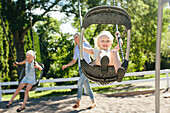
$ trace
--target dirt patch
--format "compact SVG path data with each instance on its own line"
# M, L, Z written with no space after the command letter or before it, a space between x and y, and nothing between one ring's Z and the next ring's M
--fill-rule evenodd
M125 113L155 113L155 97L154 93L150 92L149 94L138 95L132 96L118 96L120 97L113 96L109 96L105 94L94 94L97 105L95 108L91 109L87 108L90 106L91 102L89 96L83 95L81 100L81 104L80 108L76 110L72 108L72 107L76 101L76 96L78 95L61 96L57 97L51 97L43 98L29 99L27 103L26 108L21 112L28 113L77 113ZM170 113L170 98L164 98L163 95L167 93L170 93L170 90L165 93L163 92L166 90L161 90L160 93L160 113ZM6 101L0 102L0 113L15 113L17 108L21 106L23 100L16 100L10 108L5 108L5 106L8 102ZM151 83L145 84L147 83L143 83L144 86L146 86L150 87ZM139 86L143 87L142 86L141 83Z

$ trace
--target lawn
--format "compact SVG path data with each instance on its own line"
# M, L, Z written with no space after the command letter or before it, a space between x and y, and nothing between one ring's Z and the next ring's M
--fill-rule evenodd
M124 85L121 85L109 86L93 87L92 89L94 93L113 93L122 92L133 91L137 91L147 89L149 89L149 87L134 87L134 85L132 84L128 84ZM61 90L57 90L43 91L31 91L29 94L29 98L35 98L48 97L57 96L70 95L77 94L77 89L65 89ZM155 77L154 74L150 74L152 75L139 76L131 77L126 77L125 76L124 81L130 80L145 79L153 78ZM2 101L7 101L11 99L9 98L11 98L13 94L3 94L2 97ZM160 77L166 77L166 74L160 74ZM19 94L15 99L15 100L19 99Z

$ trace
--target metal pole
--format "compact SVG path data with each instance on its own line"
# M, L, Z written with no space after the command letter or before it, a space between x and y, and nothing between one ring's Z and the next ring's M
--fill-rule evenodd
M155 62L156 62L155 70L156 68L155 73L155 113L160 113L160 59L161 43L161 38L162 24L162 20L163 8L161 6L161 2L163 1L159 0L158 7L158 12L157 27L157 31L156 46L156 58Z
M81 9L80 4L80 0L78 0L79 12L80 24L81 30L82 28L82 22Z
M32 26L33 28L32 23L32 13L31 9L32 5L31 7L32 0L30 0L30 21L31 27L30 32L32 41L32 45L33 51L35 50L34 45L33 30L31 29L33 29ZM34 55L35 57L35 54Z
M166 73L167 81L167 88L169 88L169 72Z
M79 42L80 56L80 60L84 59L83 58L83 38L84 30L86 29L82 28L82 22L81 13L80 0L78 0L79 11L80 23L81 30Z
M131 38L130 40L131 34L131 30L128 30L127 33L127 43L126 54L126 58L125 58L128 62L129 60L130 48L130 42Z
M81 31L79 42L80 55L80 60L83 60L83 38L84 30L86 29L82 28Z

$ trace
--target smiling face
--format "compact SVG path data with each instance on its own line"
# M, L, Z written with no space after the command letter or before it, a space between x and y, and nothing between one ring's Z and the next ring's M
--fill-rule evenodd
M74 35L74 39L76 44L79 45L79 36L78 35Z
M27 63L31 63L34 58L33 56L28 54L27 56L26 54L26 60L29 62Z
M110 48L112 44L112 42L107 36L103 35L104 36L100 36L98 39L97 43L99 48L103 50L107 50L110 49Z

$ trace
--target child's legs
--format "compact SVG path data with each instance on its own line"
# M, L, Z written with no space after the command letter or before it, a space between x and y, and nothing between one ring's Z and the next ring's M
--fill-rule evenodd
M106 52L103 50L101 50L98 54L96 60L95 61L95 65L101 65L101 60L103 56L108 56L109 60L110 58L110 52Z
M121 63L119 54L117 50L113 49L110 53L110 61L109 65L114 65L116 71L117 73L118 68L121 67Z
M28 97L28 94L31 89L33 85L31 84L27 84L27 86L25 92L24 101L22 107L22 108L25 107Z
M17 88L12 97L10 101L8 102L11 104L13 100L18 94L22 88L26 86L27 83L22 83L20 84L19 84L18 88Z

